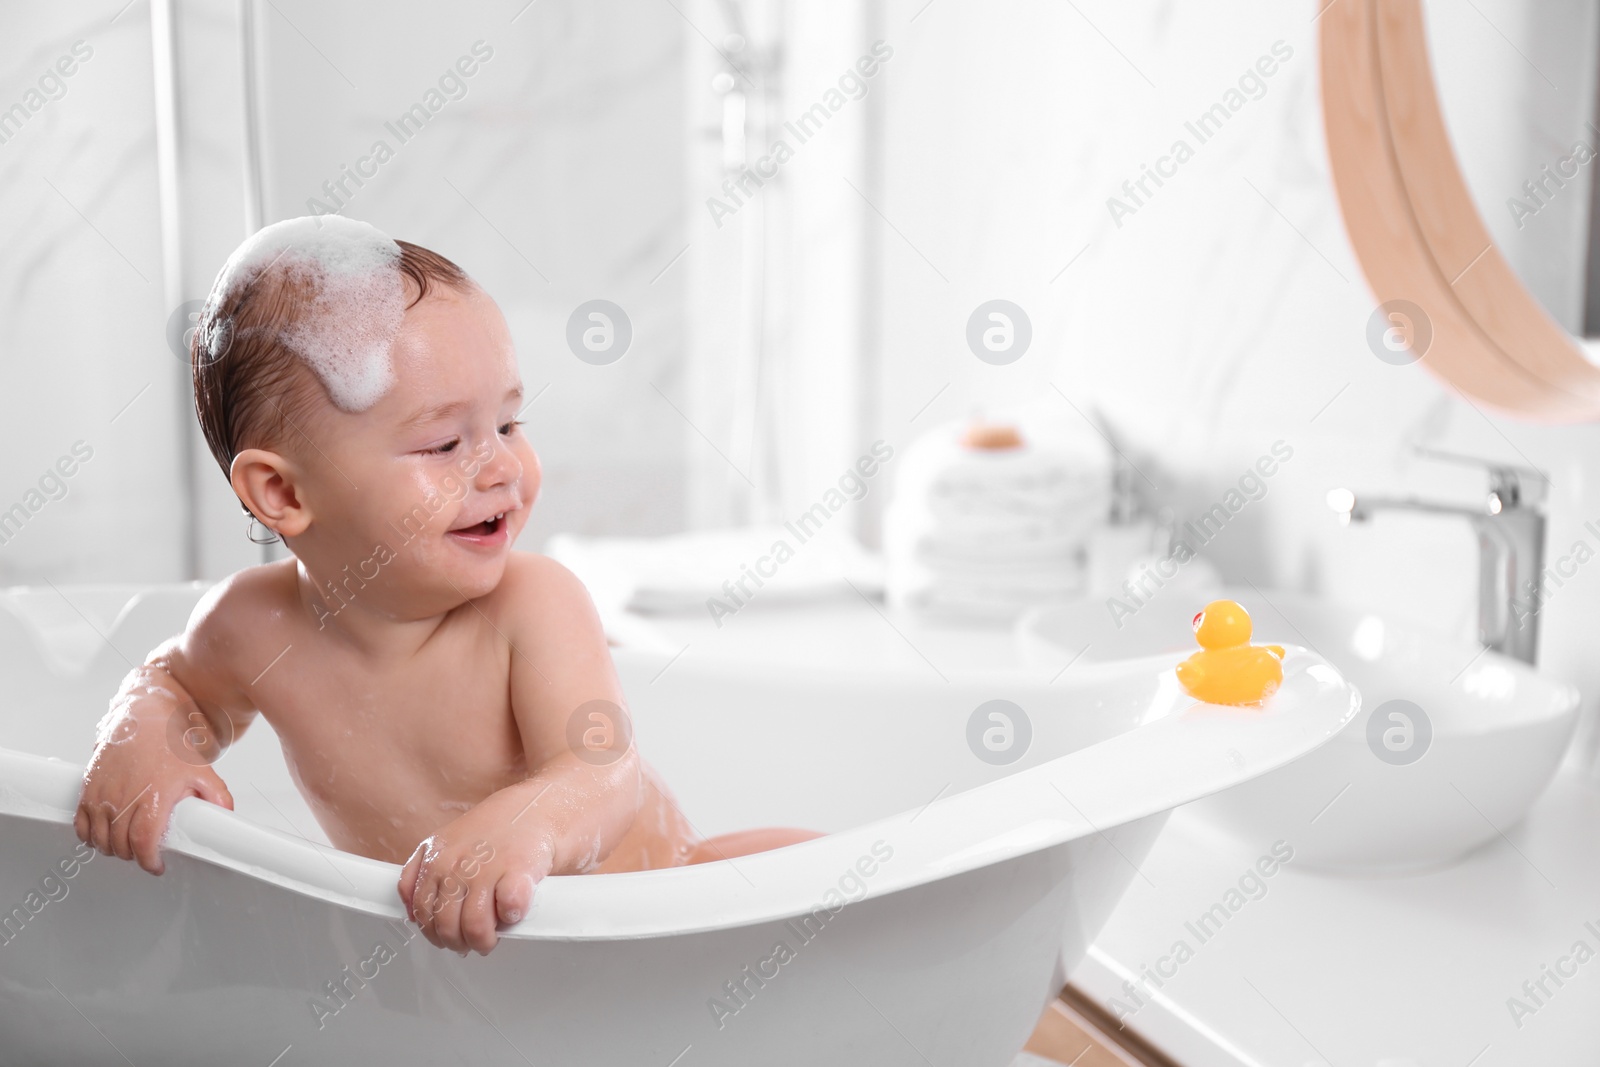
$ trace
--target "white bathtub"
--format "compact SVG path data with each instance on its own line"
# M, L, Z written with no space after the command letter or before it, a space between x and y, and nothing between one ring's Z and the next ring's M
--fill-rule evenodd
M234 813L191 798L177 807L161 878L79 847L70 825L93 727L126 664L104 651L78 680L59 679L0 600L0 1064L290 1064L857 1065L1004 1067L1107 917L1171 808L1288 763L1331 737L1358 709L1358 695L1314 654L1292 649L1283 688L1268 712L1194 706L1176 690L1171 657L1071 669L1051 685L981 675L926 682L816 664L801 672L758 665L707 667L624 650L617 657L643 753L667 778L702 833L773 823L825 828L830 836L766 854L677 870L547 880L532 913L487 957L461 958L432 947L406 924L395 890L398 867L330 849L291 786L266 723L258 723L216 765L239 805ZM1008 767L980 761L966 740L974 707L996 697L1024 706L1034 729L1027 755ZM180 625L197 589L163 589L102 633L130 659ZM107 592L65 589L47 595L85 604Z

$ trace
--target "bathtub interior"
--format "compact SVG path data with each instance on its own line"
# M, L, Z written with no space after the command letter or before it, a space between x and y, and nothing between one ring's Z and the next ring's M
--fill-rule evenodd
M0 590L0 746L83 765L92 751L96 726L125 675L162 642L182 631L208 582L157 585L111 584L14 587ZM325 844L327 839L292 782L275 735L264 722L257 723L221 759L216 767L234 794L236 811L263 825Z
M674 665L662 673L661 657L617 655L642 754L659 770L698 829L707 835L761 825L801 826L830 833L930 804L1089 746L1189 705L1171 674L1161 675L1153 661L1147 674L1133 680L1112 669L1068 681L1024 683L1012 677L883 675L818 666L781 669L759 664ZM977 754L968 731L977 708L995 700L1010 701L1026 718L1029 741L1013 743L1020 756L1010 763L990 763Z
M708 835L762 825L801 826L830 833L929 804L1103 740L1188 704L1169 674L1107 683L1111 668L1090 668L1052 684L981 675L895 675L817 664L711 661L618 649L615 655L644 757L661 773L698 832ZM7 695L0 716L0 746L83 764L91 751L95 726L125 672L159 642L182 629L204 586L195 584L144 589L110 586L8 590L0 599L0 671ZM261 825L326 845L328 840L294 785L270 725L259 718L215 764L235 799L235 811ZM969 723L980 704L1008 700L1021 709L1031 736L1014 763L981 760L969 740Z
M151 587L130 585L16 587L0 590L0 679L4 680L5 711L0 714L0 745L81 763L92 745L95 725L123 677L162 641L181 630L206 586L202 582Z

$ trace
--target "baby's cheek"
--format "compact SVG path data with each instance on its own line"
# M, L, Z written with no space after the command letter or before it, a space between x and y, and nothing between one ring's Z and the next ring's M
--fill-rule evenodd
M431 568L435 562L437 554L435 548L437 542L427 537L418 537L402 548L401 554L406 557L411 565L416 568L425 569Z
M524 440L517 454L523 468L521 484L521 494L524 508L531 507L536 499L542 483L542 467L536 452Z
M425 472L418 471L389 492L391 499L385 508L391 529L402 539L416 539L423 535L441 532L447 528L455 505L465 494L463 485L453 481L447 474L442 482L437 482Z

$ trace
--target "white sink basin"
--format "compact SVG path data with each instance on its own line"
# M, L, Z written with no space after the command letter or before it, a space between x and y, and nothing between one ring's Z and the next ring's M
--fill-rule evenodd
M1249 843L1285 840L1294 848L1296 865L1360 874L1409 872L1443 866L1502 834L1521 819L1555 774L1576 726L1579 693L1516 660L1424 632L1376 613L1284 592L1226 589L1205 596L1234 598L1252 614L1255 642L1307 646L1333 663L1362 694L1362 709L1347 727L1325 745L1290 765L1195 804L1193 810ZM1044 665L1081 664L1195 648L1190 619L1205 605L1196 596L1167 591L1116 624L1103 601L1040 609L1021 619L1017 632L1029 659Z

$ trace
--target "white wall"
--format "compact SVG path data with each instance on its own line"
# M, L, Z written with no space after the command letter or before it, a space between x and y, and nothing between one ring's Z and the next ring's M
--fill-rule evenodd
M510 321L530 394L550 386L527 414L529 435L545 459L545 485L523 543L536 547L553 530L654 532L682 527L685 426L650 383L672 394L683 358L683 264L663 271L684 244L684 25L670 5L544 0L535 5L399 3L382 7L276 0L259 4L265 109L265 222L307 213L307 199L385 136L397 152L350 202L347 213L454 258L495 296ZM149 4L134 4L111 23L119 4L92 18L45 5L11 13L0 47L0 109L10 105L44 67L81 37L95 50L61 99L44 106L0 152L0 214L7 235L0 271L0 420L8 447L0 468L0 511L81 438L95 455L0 553L0 581L169 580L182 576L180 435L192 434L203 501L202 572L213 578L259 558L225 482L192 428L182 363L168 351L156 177ZM186 298L202 298L227 253L244 237L242 78L234 1L181 0L178 18ZM577 304L598 296L623 305L634 325L633 347L617 364L598 368L577 361L564 342L566 320ZM402 145L384 129L480 39L495 53L414 139ZM150 388L112 425L111 418L147 384Z
M80 39L91 54L65 82L65 94L43 105L0 146L0 225L4 232L0 290L0 512L27 501L44 474L80 439L93 455L66 483L65 495L42 505L0 548L0 584L46 576L55 581L117 576L136 582L176 578L181 556L174 521L180 510L175 423L182 400L183 368L166 347L154 157L151 50L144 4L111 21L118 7L100 4L92 15L70 5L42 5L8 12L0 44L0 109L10 109Z
M1140 467L1189 515L1205 508L1279 438L1295 449L1260 502L1249 506L1207 550L1229 577L1392 609L1438 629L1471 637L1476 617L1476 545L1464 522L1385 517L1366 528L1341 529L1323 501L1331 486L1477 502L1486 487L1484 476L1413 456L1418 443L1541 467L1551 476L1551 557L1566 553L1591 519L1600 519L1600 428L1541 428L1473 406L1418 365L1394 367L1375 358L1363 336L1375 305L1346 239L1324 153L1313 4L1226 0L1201 5L1084 0L1073 6L1005 2L969 5L896 0L885 22L898 54L888 73L885 196L884 346L878 433L898 443L931 420L964 416L974 404L1041 406L1072 422L1098 405L1138 445ZM1544 612L1543 662L1584 689L1591 709L1600 693L1600 661L1591 651L1600 605L1600 564L1589 564L1554 595ZM1033 319L1033 347L1019 362L999 368L977 361L963 341L966 318L979 303L997 296L1017 302ZM1279 40L1294 52L1215 136L1202 145L1185 128ZM1105 203L1182 137L1195 154L1119 227ZM1479 77L1523 87L1522 61L1508 48ZM1526 139L1505 151L1533 152Z
M804 4L752 0L738 5L751 39L741 48L724 47L731 26L722 0L695 0L684 11L709 40L690 37L687 96L691 136L687 210L691 358L686 413L696 429L690 443L690 526L705 527L786 520L808 507L858 456L867 367L873 351L865 325L878 306L867 266L877 232L864 196L875 196L870 156L886 65L838 92L839 79L872 50L876 5L858 0L820 0ZM731 90L746 99L745 151L725 154L725 100L710 86L731 60L742 73ZM821 100L834 104L826 113L811 111Z

